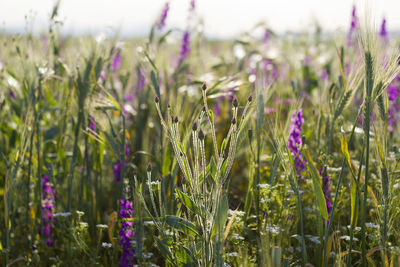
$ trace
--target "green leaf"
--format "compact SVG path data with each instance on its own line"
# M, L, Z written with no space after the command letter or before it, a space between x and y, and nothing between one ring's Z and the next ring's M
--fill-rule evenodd
M188 221L182 218L170 215L166 217L166 223L177 230L182 232L186 234L194 237L196 236L200 236L197 229L195 225Z
M176 265L173 260L171 251L170 250L165 243L156 236L154 236L155 240L156 240L156 244L163 257L170 261L175 267Z
M196 204L188 195L181 191L177 189L175 190L182 202L187 208L196 214L200 215L200 210Z
M357 189L357 185L354 181L351 185L351 196L350 194L351 200L351 226L354 227L357 225L358 212L358 208L356 208L358 200Z
M189 249L184 246L179 246L176 251L176 255L179 261L180 265L180 266L191 267L198 266L197 260L196 259L193 254Z
M311 158L309 151L305 148L305 154L308 162L307 166L312 175L311 176L313 181L314 187L314 191L316 198L317 203L321 214L324 220L328 220L328 215L325 198L324 195L322 188L321 179L319 174Z
M223 238L224 229L226 224L228 211L228 202L226 194L225 196L224 194L221 198L216 214L214 224L213 233L212 231L212 236L216 233L218 233L222 236L219 238Z

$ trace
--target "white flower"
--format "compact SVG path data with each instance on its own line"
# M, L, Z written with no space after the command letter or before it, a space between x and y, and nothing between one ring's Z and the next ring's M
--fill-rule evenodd
M107 242L102 242L102 247L107 248L111 248L112 246L112 244Z
M84 222L80 222L80 224L79 222L80 226L84 227L88 227L88 223Z
M83 216L85 213L82 211L77 210L76 212L79 216Z
M101 229L105 229L108 228L108 225L104 224L97 224L96 227Z
M55 212L54 217L57 217L61 216L62 217L66 217L71 215L71 212L58 212L60 213L56 213Z

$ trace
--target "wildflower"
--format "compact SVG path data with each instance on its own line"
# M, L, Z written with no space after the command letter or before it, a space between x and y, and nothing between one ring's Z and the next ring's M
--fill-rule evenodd
M328 73L326 69L323 69L321 72L320 78L321 76L322 81L326 82L328 79Z
M120 261L121 266L133 266L134 254L134 249L132 246L132 242L134 238L134 233L132 228L134 222L125 220L126 219L131 219L133 211L133 202L126 199L121 199L120 202L121 207L120 208L119 218L122 219L121 228L119 232L120 240L119 244L123 250L122 255Z
M356 14L356 8L357 7L353 6L351 20L350 30L349 30L347 38L347 46L351 46L352 44L352 39L355 32L358 26L358 18Z
M76 212L78 215L79 216L83 216L85 213L82 211L77 210Z
M195 0L191 0L190 3L190 7L189 11L193 12L195 10L196 6L196 1Z
M396 84L392 83L387 87L387 91L389 103L388 112L388 130L390 133L394 131L397 124L397 112L398 112L400 108L396 101L397 100L398 92L398 88Z
M323 185L322 187L326 203L327 211L329 215L330 213L332 208L332 204L330 198L330 178L326 170L326 168L322 167L323 168L319 169L319 173L322 179Z
M182 40L180 53L179 56L179 64L187 57L190 51L190 35L188 31L185 31L184 35Z
M55 212L54 217L60 217L58 216L65 217L71 216L71 212L58 212L60 213L56 213Z
M140 93L143 89L145 84L145 76L143 71L141 70L139 70L138 73L138 89Z
M274 108L266 107L265 110L265 114L268 115L276 112L276 109Z
M111 248L112 246L112 244L111 243L103 242L102 243L102 247L105 248Z
M118 50L115 55L112 62L111 69L111 70L115 72L116 71L121 67L121 52Z
M169 2L167 2L164 7L162 11L160 19L157 25L157 29L160 30L162 30L164 27L166 23L166 18L167 20L168 13L170 6L169 7Z
M386 19L384 18L382 22L381 27L379 34L380 37L386 42L390 41L389 40L389 35L386 28Z
M93 131L97 130L96 129L96 124L94 116L90 116L89 123L89 128Z
M11 90L9 90L8 93L11 99L15 99L15 93Z
M305 167L304 161L300 152L299 149L302 144L302 139L301 134L302 130L301 128L304 121L302 109L300 108L293 113L290 126L290 134L288 142L288 146L291 153L292 157L294 157L295 168L298 175L300 175L301 171L304 171Z
M270 35L270 34L269 30L265 30L264 32L263 39L262 38L263 43L267 43L269 39Z
M54 209L55 189L51 185L48 176L43 176L41 181L42 193L42 224L41 228L40 235L45 238L47 246L53 247L53 236L51 232L52 228L52 224L53 224L55 220L54 215Z
M116 182L120 182L121 178L121 174L122 164L121 160L118 160L117 164L114 165L114 169L113 171L114 177ZM127 158L129 157L130 153L129 146L127 145L125 145L125 154ZM125 166L129 165L128 164L128 160L125 160Z
M96 227L100 229L107 229L108 227L108 225L104 224L97 224Z
M82 228L84 228L88 227L88 223L86 222L81 222L79 223Z

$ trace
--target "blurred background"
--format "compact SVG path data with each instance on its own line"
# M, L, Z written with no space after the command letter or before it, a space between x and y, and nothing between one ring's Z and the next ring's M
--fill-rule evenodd
M196 15L200 17L204 23L201 29L206 37L219 39L229 38L250 29L258 23L263 22L277 33L294 32L314 29L317 24L326 32L341 30L347 30L349 23L352 6L356 4L358 14L364 14L367 9L372 22L379 26L382 19L386 18L389 32L394 33L400 30L400 1L394 0L354 1L344 0L330 1L308 0L297 1L289 0L217 0L201 0L196 2ZM103 1L89 0L69 0L61 2L60 15L59 19L65 24L62 28L63 33L68 35L95 34L103 33L112 35L118 33L123 37L141 37L147 35L153 22L158 19L166 0L107 0ZM23 0L3 1L0 10L0 21L2 25L2 30L11 33L23 33L27 31L37 33L48 28L47 25L54 0L43 0L37 1ZM167 21L167 28L185 27L188 17L189 1L179 0L170 0L170 12Z

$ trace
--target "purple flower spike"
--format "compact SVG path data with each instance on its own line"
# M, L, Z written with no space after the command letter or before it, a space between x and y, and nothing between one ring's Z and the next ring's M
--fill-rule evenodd
M145 76L143 71L141 70L139 71L138 84L138 89L140 93L143 89L145 85Z
M358 18L356 12L356 8L357 7L353 6L351 19L351 23L347 38L347 46L352 46L352 39L354 34L357 29L358 25Z
M40 232L40 236L41 236L45 239L46 243L49 247L53 247L54 244L53 241L52 227L55 220L54 215L54 207L55 193L55 189L51 185L48 176L43 176L41 181L42 193L42 204L41 208L42 212L42 223Z
M115 56L112 63L111 68L111 70L115 72L116 71L121 67L121 53L122 52L118 51Z
M179 64L187 57L190 51L190 35L188 31L185 31L184 35L182 40L180 53L179 56Z
M380 37L386 42L390 41L389 40L389 35L386 28L386 19L384 18L382 22L381 27L379 34Z
M322 179L323 187L322 187L326 203L327 211L329 215L332 209L332 205L330 197L330 178L326 170L324 172L324 168L322 167L323 168L319 169L319 173Z
M301 108L300 108L293 113L290 125L290 134L288 142L288 147L294 160L295 165L296 173L302 177L301 172L304 171L305 167L304 161L302 155L299 150L299 149L302 144L302 135L301 137L302 129L302 125L304 122L303 113Z
M96 129L96 124L94 116L90 116L90 119L89 128L93 131L97 130Z
M165 26L167 17L168 15L169 9L170 7L168 2L167 2L164 7L162 11L160 19L157 25L156 25L158 30L162 30Z
M133 216L133 205L132 201L128 201L127 199L120 199L120 209L119 218L122 219L121 226L119 233L120 237L119 245L121 246L123 251L120 260L120 264L124 267L133 266L134 258L134 253L135 251L132 243L134 240L133 221L123 220L126 219L131 219Z
M115 182L120 182L121 180L121 174L122 164L121 160L117 160L119 161L114 165L113 172L115 180ZM125 148L125 154L126 158L129 158L130 152L129 146L126 143ZM129 161L127 160L125 160L125 165L126 167L129 163Z
M387 88L388 98L389 102L388 113L388 129L389 133L393 133L397 125L397 114L399 110L400 106L397 102L398 92L398 87L396 83L392 82Z
M189 11L194 11L196 7L196 0L191 0L190 3L190 7Z

